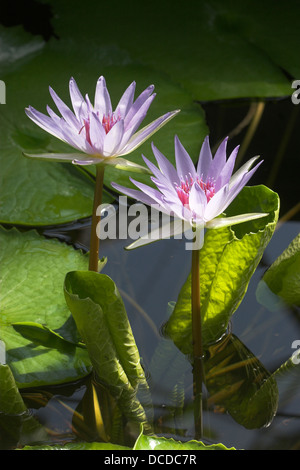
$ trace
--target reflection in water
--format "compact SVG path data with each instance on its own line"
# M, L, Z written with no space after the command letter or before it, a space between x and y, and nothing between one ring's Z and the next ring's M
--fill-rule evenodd
M278 402L278 391L276 381L263 365L251 352L236 336L229 334L218 343L209 347L208 351L209 355L205 361L205 382L209 395L207 402L209 407L216 406L228 412L236 422L248 429L258 428L269 425L276 413Z

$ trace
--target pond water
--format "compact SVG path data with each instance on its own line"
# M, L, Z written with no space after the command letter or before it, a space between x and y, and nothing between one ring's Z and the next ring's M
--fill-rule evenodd
M107 257L108 261L103 271L113 279L119 289L124 301L135 338L152 391L158 433L182 440L194 439L194 430L192 404L192 370L189 362L163 334L163 326L170 312L170 302L174 302L190 271L191 265L190 253L185 250L183 240L172 240L160 241L133 251L123 250L129 242L125 240L101 241L100 255ZM277 228L249 285L247 293L232 319L229 336L222 339L241 344L244 351L250 351L253 355L241 356L238 361L246 358L246 369L242 373L250 376L249 365L255 357L270 374L278 369L292 354L292 342L300 339L300 323L299 310L283 307L275 312L261 305L256 298L257 286L264 272L300 232L299 212L296 212ZM250 429L236 421L234 413L239 414L239 402L234 403L236 408L231 414L224 406L216 406L204 392L203 411L204 442L221 442L227 446L246 449L300 449L300 377L298 373L297 381L286 387L284 383L279 386L279 402L276 415L267 426L260 429ZM73 440L77 438L92 440L99 437L91 410L87 411L86 402L91 396L91 381L87 379L74 384L40 390L26 390L23 395L27 405L52 434L54 442ZM259 152L265 160L265 165L261 173L255 176L252 184L268 184L271 170L275 164L273 157L282 140L278 128L283 129L290 112L290 101L268 102L263 120L247 151L247 158ZM282 217L298 203L297 172L292 170L300 156L294 131L290 136L284 155L288 165L282 161L273 177L272 189L280 193ZM216 141L230 131L227 123L238 123L249 104L225 105L214 104L206 105L209 127L216 130L212 134L212 141ZM86 250L89 245L90 225L88 220L65 227L46 230L45 235L58 237ZM166 372L176 365L176 372L165 377L163 372L157 373L153 354L160 354ZM174 401L173 389L177 379L180 383L178 403L185 405L173 407ZM105 390L98 394L98 399L105 400ZM238 137L239 143L244 136L243 131ZM236 145L234 137L232 146Z

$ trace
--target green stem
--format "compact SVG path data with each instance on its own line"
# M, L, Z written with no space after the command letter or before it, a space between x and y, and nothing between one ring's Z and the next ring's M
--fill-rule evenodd
M198 441L202 437L203 433L202 404L202 393L203 371L203 356L202 333L202 327L200 303L200 280L199 265L200 251L196 249L192 251L192 280L191 291L192 313L192 325L193 347L193 370L194 404L195 437Z
M101 214L97 215L97 208L101 205L102 201L103 186L104 174L104 166L99 164L96 168L96 178L94 194L93 210L92 217L91 236L90 241L89 264L89 270L98 272L99 252L99 239L96 232L97 226L101 219Z

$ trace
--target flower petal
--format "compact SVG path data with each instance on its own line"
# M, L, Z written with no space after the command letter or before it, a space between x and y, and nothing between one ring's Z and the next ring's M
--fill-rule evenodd
M81 108L82 104L84 101L84 99L78 87L76 82L73 77L72 77L69 82L69 88L70 96L73 108L77 119L79 118L79 111Z
M194 180L196 173L195 166L190 157L188 153L183 146L179 140L179 139L176 135L175 138L175 156L177 173L180 179L184 179L185 181L186 176L191 176Z
M125 187L116 183L112 182L111 185L114 189L136 200L143 202L148 205L156 204L158 202L151 197L138 190Z
M162 173L170 182L171 183L175 184L179 184L180 180L177 173L175 168L174 167L166 157L157 149L153 143L150 145L152 146L152 150L157 161L159 167Z
M105 136L103 146L103 156L112 156L118 153L118 149L124 133L124 122L125 121L121 120L115 123L111 129Z
M223 186L229 183L234 167L237 154L238 154L239 146L237 146L232 152L229 157L227 161L216 179L215 184L215 190L217 191Z
M229 203L227 203L228 196L230 192L229 186L228 184L224 186L211 198L207 204L204 215L205 222L213 219L218 216L228 207Z
M119 155L125 155L133 151L137 148L144 143L144 141L150 137L154 133L158 130L176 115L180 110L178 110L171 112L167 113L143 128L138 132L132 136L127 145L120 151Z
M125 123L125 127L129 126L131 120L139 110L143 104L148 98L152 93L154 89L154 85L151 85L141 93L130 108L126 116Z
M101 123L95 113L91 113L90 116L90 123L89 132L91 143L95 150L101 155L103 154L103 145L105 137L106 136L105 131Z
M126 143L137 129L145 118L147 114L147 112L150 106L156 95L154 94L147 99L136 113L128 123L126 117L124 121L124 125L126 140L125 144Z
M79 150L83 151L84 153L91 154L91 155L95 153L95 151L91 145L90 145L85 136L83 132L77 132L73 129L62 119L60 124L63 136L63 140L73 147L77 148Z
M78 131L80 128L80 124L78 120L76 118L74 114L69 108L59 97L51 87L49 87L50 92L51 96L57 107L62 116L68 124L76 130Z
M197 173L200 179L202 177L204 181L206 181L210 166L212 162L212 156L210 147L209 142L209 136L207 136L204 140L204 141L201 148L198 162L197 167Z
M103 115L107 116L112 114L112 107L109 93L106 86L106 82L103 76L102 76L98 79L96 87L94 104L94 108L96 112L99 112L99 118L102 119Z
M34 122L40 127L49 133L62 140L64 140L63 134L61 129L57 121L55 121L50 117L34 109L34 108L30 106L27 108L25 108L25 112L30 119Z
M207 206L207 199L205 193L201 188L199 184L195 183L192 187L189 196L189 204L191 212L194 216L195 220L203 220L206 206Z
M233 186L230 180L229 186L230 190L226 200L226 207L230 204L247 183L256 171L258 168L263 162L263 160L262 160L251 170L246 173L242 175L237 179L236 178L235 183Z
M37 154L33 154L25 153L24 151L23 155L28 158L43 160L47 160L55 162L72 162L75 160L80 159L84 161L86 158L86 161L91 160L91 157L88 155L77 153L53 153Z
M269 215L268 213L246 213L248 214L243 214L231 217L217 218L206 223L206 228L213 229L217 228L221 228L234 225L245 222L250 220L254 220L260 218L265 217Z
M207 179L212 178L216 181L220 173L224 167L226 163L226 151L228 139L228 137L226 137L221 143L218 148L211 163L207 174Z
M136 83L134 80L125 91L122 96L115 110L115 113L117 117L122 117L120 118L124 119L133 102L136 85Z
M160 240L164 239L168 239L174 236L182 234L184 231L184 222L180 219L177 218L172 221L167 222L162 226L151 230L144 234L137 240L136 240L128 246L124 248L127 250L131 250L154 242Z

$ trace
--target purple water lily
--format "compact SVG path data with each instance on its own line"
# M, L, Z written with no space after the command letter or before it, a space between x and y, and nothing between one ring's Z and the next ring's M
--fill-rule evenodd
M155 86L151 85L141 93L134 102L134 98L136 83L132 82L122 96L114 112L104 77L100 76L97 82L93 106L88 96L83 97L74 79L70 79L69 86L70 96L74 112L61 100L50 86L50 94L60 113L61 118L47 105L48 116L30 106L24 110L28 117L44 130L70 145L81 153L45 154L24 154L29 157L56 161L71 161L79 165L89 165L102 163L132 168L140 166L118 158L131 153L155 132L177 114L179 110L168 112L137 132L136 132L144 118L155 96L153 92Z
M226 156L227 138L220 144L214 157L212 155L208 137L206 137L202 146L197 166L195 165L176 135L175 140L175 151L176 169L162 153L152 144L152 149L158 165L158 168L143 155L143 159L153 175L151 179L158 189L151 187L131 178L132 183L140 190L127 188L115 183L111 185L117 190L148 205L154 206L164 213L170 214L196 228L216 228L235 224L268 215L264 213L241 214L233 217L220 217L253 175L262 162L257 163L255 167L251 169L252 165L259 157L252 158L246 163L232 176L234 166L239 147L235 148L227 160ZM149 237L145 236L144 241L140 240L131 246L135 247L147 243L147 237L149 242Z

